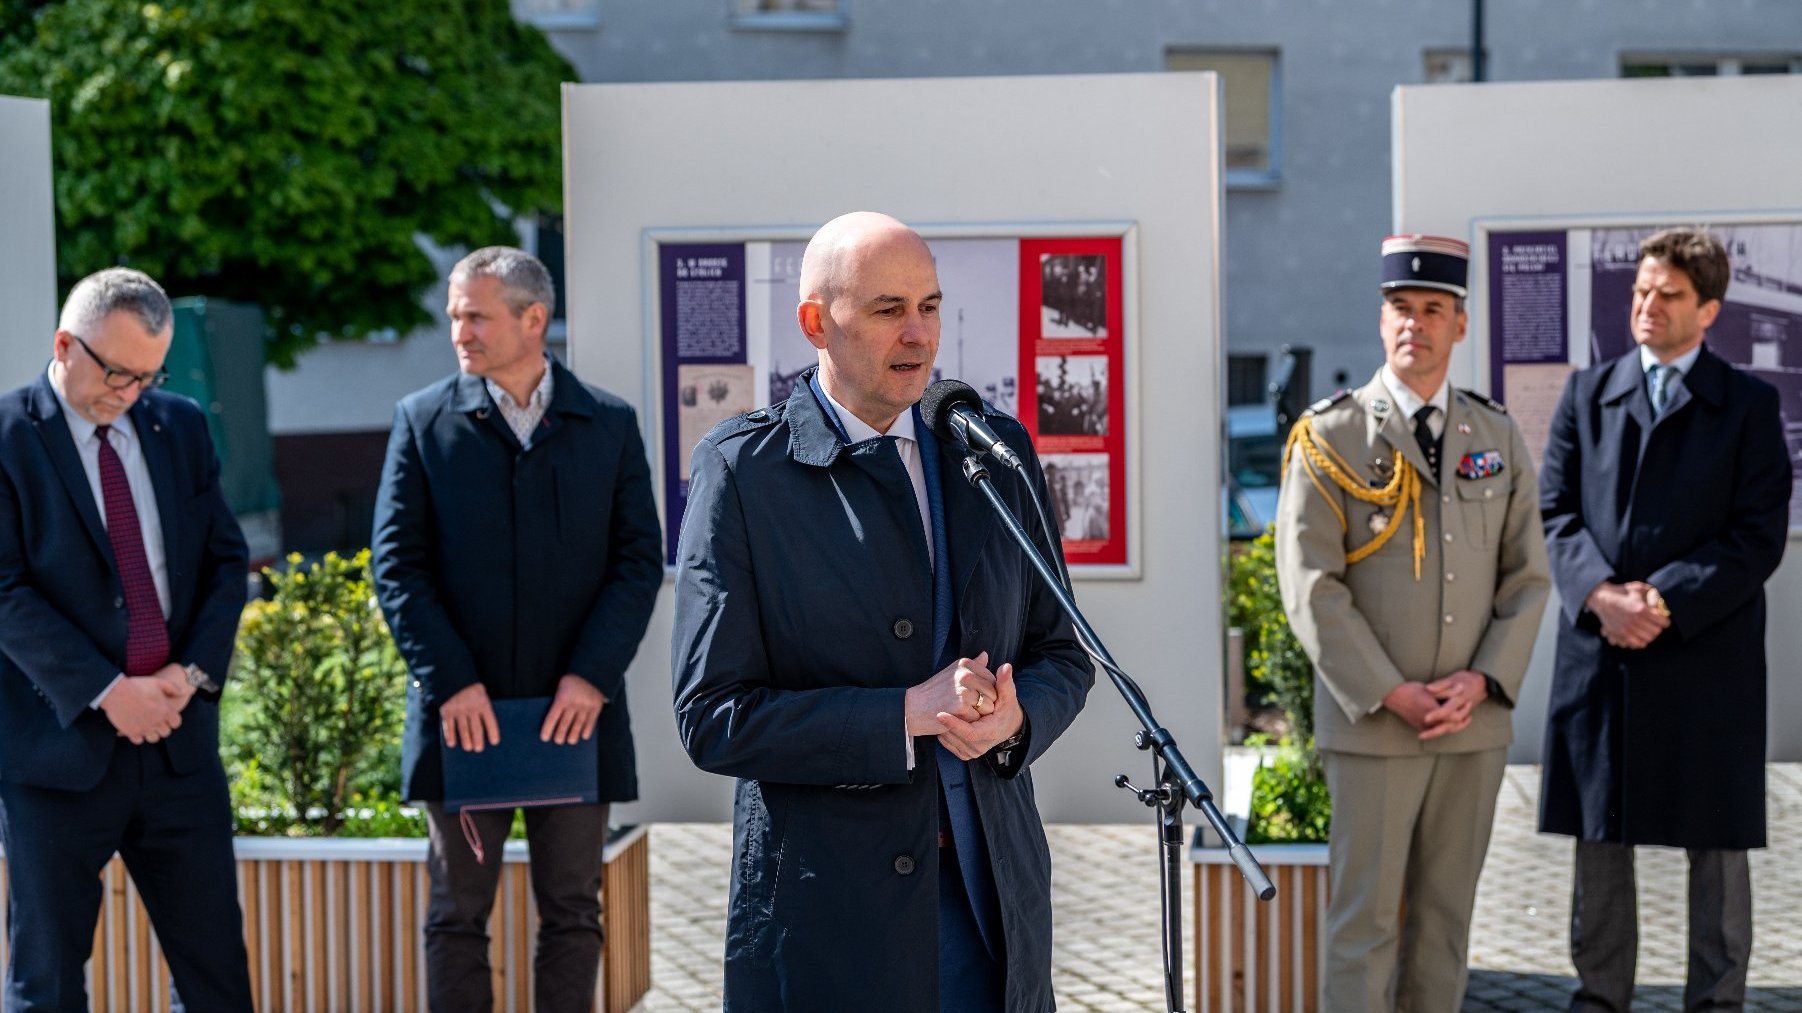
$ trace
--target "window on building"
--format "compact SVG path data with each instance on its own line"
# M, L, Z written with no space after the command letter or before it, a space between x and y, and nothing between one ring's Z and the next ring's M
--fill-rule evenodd
M849 25L843 0L729 0L733 5L733 23L734 27L765 30L824 31L841 31Z
M512 0L512 9L516 19L524 23L545 29L590 28L598 26L600 22L600 0Z
M1227 358L1227 401L1229 406L1261 404L1268 400L1268 355L1260 354L1229 354Z
M1217 50L1184 48L1167 51L1166 66L1171 71L1215 71L1221 79L1224 129L1226 184L1238 187L1271 187L1280 182L1281 152L1279 56L1275 50Z
M1474 80L1470 48L1452 49L1428 49L1423 52L1423 82L1429 84L1454 83L1468 83ZM1486 57L1489 51L1484 49Z
M1704 77L1802 73L1802 54L1626 54L1621 58L1621 77L1628 78Z

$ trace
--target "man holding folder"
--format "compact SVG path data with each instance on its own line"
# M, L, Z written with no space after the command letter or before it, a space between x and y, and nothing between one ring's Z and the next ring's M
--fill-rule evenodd
M633 409L612 395L583 383L544 351L544 334L555 298L549 273L537 259L517 249L489 246L462 259L450 275L448 313L460 371L398 403L377 503L373 543L379 599L411 673L402 760L404 795L428 804L431 885L425 929L429 1000L432 1010L488 1010L492 1001L487 925L500 875L500 855L518 803L538 802L525 814L540 927L534 968L539 1010L588 1010L602 950L599 892L609 802L636 798L635 765L623 676L645 631L661 576L661 537L646 459Z

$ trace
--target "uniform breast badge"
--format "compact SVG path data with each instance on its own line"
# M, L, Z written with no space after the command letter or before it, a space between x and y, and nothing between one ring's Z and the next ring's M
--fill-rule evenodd
M1462 457L1457 468L1457 473L1460 478L1473 480L1491 477L1504 472L1504 462L1499 451L1490 450L1466 454Z

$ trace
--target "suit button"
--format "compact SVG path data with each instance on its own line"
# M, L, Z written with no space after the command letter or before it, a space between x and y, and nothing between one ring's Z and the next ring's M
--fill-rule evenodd
M1454 616L1448 613L1443 616L1443 621L1446 625L1450 625L1454 623Z
M115 597L113 604L113 607L116 609L124 607L124 601L123 597Z
M1449 542L1454 541L1454 536L1452 532L1447 532L1443 535L1444 541Z
M1455 578L1455 574L1451 572L1447 572L1445 575L1445 581L1448 583L1453 582Z
M914 631L914 625L910 620L903 618L895 621L893 625L893 633L896 638L904 640L910 638Z
M1448 504L1451 502L1451 498L1449 494L1445 495L1442 495L1442 503Z
M916 864L914 859L910 856L905 854L896 857L893 864L896 872L902 876L910 875L914 872Z

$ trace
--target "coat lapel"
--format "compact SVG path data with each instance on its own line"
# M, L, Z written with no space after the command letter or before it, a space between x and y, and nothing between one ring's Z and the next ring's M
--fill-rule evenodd
M1448 409L1441 439L1441 477L1447 490L1455 483L1459 467L1465 456L1473 452L1497 451L1506 454L1508 448L1497 446L1473 446L1473 431L1468 421L1474 413L1465 395L1454 387L1449 392ZM1504 461L1504 467L1514 467L1516 462Z
M58 400L46 376L40 375L32 387L31 398L33 424L44 444L58 476L96 547L112 568L116 567L94 495Z
M962 468L964 456L949 441L938 440L938 448L942 491L945 508L949 552L952 568L953 601L960 603L965 601L965 592L972 578L983 547L999 523L986 499L965 479ZM1048 536L1055 541L1056 533L1051 531ZM1026 518L1021 518L1023 525L1031 522ZM1000 473L991 470L991 479Z
M482 378L468 374L460 374L457 381L455 407L458 412L471 418L473 424L496 434L506 447L516 455L521 449L521 445L490 396Z
M163 540L171 615L186 615L193 575L183 571L177 562L187 557L180 540L187 527L178 513L178 493L171 436L163 408L148 396L141 396L129 413L154 493Z
M1355 396L1367 413L1367 442L1373 445L1379 440L1388 443L1396 456L1408 460L1428 485L1437 485L1437 480L1429 470L1426 459L1413 435L1411 424L1405 420L1383 381L1380 367L1371 382L1358 390ZM1369 462L1349 462L1355 467L1369 467Z

